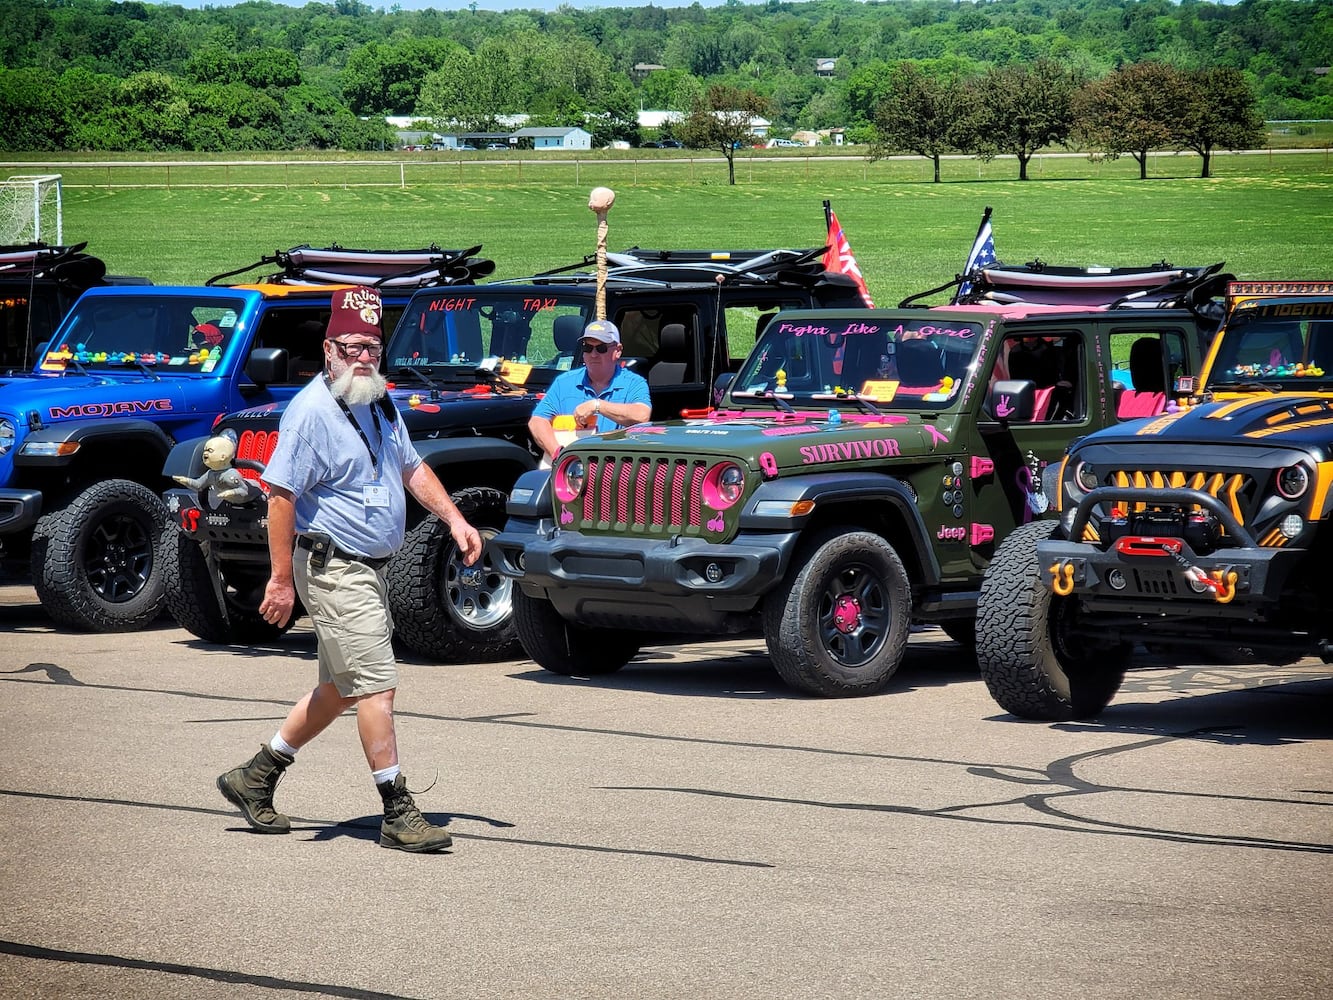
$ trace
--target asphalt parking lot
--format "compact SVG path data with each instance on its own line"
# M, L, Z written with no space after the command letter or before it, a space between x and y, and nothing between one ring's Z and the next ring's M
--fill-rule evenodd
M277 792L296 829L285 838L253 834L213 788L217 773L248 758L315 678L313 635L302 625L268 649L238 650L206 645L171 625L132 635L80 635L54 630L25 584L0 585L0 754L0 995L17 997L690 998L1326 998L1333 995L1333 679L1316 660L1281 668L1136 668L1113 706L1095 724L1023 724L998 711L960 649L934 629L914 634L906 663L885 695L843 702L793 697L769 670L759 642L650 649L621 673L593 681L558 678L525 661L444 667L405 660L397 707L404 773L428 817L448 822L456 843L447 855L413 856L377 847L379 804L348 716L303 751Z

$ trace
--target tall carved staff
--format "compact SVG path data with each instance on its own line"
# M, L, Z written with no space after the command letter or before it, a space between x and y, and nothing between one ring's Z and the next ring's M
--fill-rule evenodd
M606 187L596 187L591 192L588 206L596 215L598 221L596 251L597 280L595 301L596 319L606 319L606 296L605 291L607 276L607 215L615 200L615 192Z

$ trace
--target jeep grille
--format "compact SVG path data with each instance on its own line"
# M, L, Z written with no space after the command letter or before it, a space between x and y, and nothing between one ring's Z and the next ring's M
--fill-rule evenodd
M573 527L613 531L634 527L665 530L699 531L703 521L702 487L708 463L700 459L678 458L634 458L590 455L585 460L585 485L582 495L567 507L580 522Z
M239 436L235 459L254 461L266 466L278 444L278 431L258 431L246 430ZM243 478L253 481L260 481L260 473L252 469L241 467L239 470Z
M1254 478L1244 473L1222 473L1149 470L1118 470L1107 477L1110 483L1118 487L1161 488L1186 488L1205 492L1222 501L1242 525L1249 526L1255 506L1258 502L1256 484ZM1139 502L1134 509L1143 510L1147 505Z

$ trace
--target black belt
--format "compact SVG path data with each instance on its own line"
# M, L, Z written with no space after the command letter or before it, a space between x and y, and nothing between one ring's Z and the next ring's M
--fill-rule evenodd
M388 564L390 557L369 557L349 552L334 545L330 554L345 561L358 562L378 571ZM300 548L312 551L314 544L313 540L308 536L298 534L296 544Z

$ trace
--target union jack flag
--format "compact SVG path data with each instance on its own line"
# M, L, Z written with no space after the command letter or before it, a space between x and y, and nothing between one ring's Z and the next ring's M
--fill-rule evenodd
M977 270L998 263L990 218L990 211L988 207L979 231L970 251L962 273L965 279L972 276ZM964 280L958 287L952 301L956 304L971 292L972 282Z
M863 300L868 308L874 307L862 274L841 226L833 212L829 209L827 244L823 260L823 266L828 272L845 274L853 279L857 286Z

